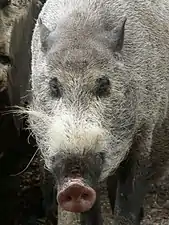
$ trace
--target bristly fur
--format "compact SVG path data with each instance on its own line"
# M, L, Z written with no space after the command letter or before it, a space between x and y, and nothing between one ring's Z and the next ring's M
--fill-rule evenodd
M161 123L165 117L168 105L169 51L169 5L168 0L142 0L136 1L128 0L47 0L39 16L44 25L43 36L40 30L40 25L37 21L34 32L32 42L32 87L33 99L28 111L30 126L37 139L38 145L44 157L47 167L51 168L51 157L61 151L68 155L73 151L79 154L85 154L85 151L104 151L106 155L105 165L100 179L107 177L112 170L116 169L129 150L135 135L144 123L151 124L152 130L157 123ZM96 79L105 75L109 78L111 85L110 95L103 98L98 98L92 94L94 89ZM119 27L119 21L127 17L125 28L124 45L120 52L116 50L115 28ZM52 97L49 82L55 76L62 86L63 92L60 99Z

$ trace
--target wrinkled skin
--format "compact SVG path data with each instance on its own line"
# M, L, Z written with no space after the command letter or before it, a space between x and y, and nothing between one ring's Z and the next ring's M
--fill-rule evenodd
M132 0L85 0L47 0L40 14L33 34L32 45L32 89L33 99L28 110L30 126L35 137L46 167L52 176L51 189L47 183L43 186L49 188L52 193L58 191L54 195L61 207L69 211L77 212L77 208L81 206L81 224L86 225L102 224L99 197L99 182L108 178L108 193L115 219L115 225L121 225L126 224L139 225L143 212L142 207L151 174L151 158L153 134L164 120L168 109L169 59L169 4L167 0L159 0L157 3L151 0L141 0L136 2ZM80 204L74 195L78 191L80 198ZM112 176L112 172L116 172L116 176ZM50 206L46 203L48 211Z

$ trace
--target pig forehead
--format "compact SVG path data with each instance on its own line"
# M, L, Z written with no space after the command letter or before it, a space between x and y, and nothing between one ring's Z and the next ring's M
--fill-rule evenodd
M98 61L92 58L90 58L90 54L88 57L81 57L77 55L73 55L72 58L68 57L68 58L61 59L55 58L50 61L50 71L49 71L51 75L50 77L57 77L58 79L62 84L74 87L76 86L81 87L84 85L88 87L88 88L92 88L95 85L96 79L109 74L109 71L105 62L103 61L99 63Z
M89 71L90 70L100 70L108 66L108 65L111 60L111 56L107 50L108 49L101 48L101 46L95 46L95 47L88 45L90 46L84 46L82 47L77 45L77 46L72 45L70 46L66 46L57 48L51 52L48 56L48 64L53 67L60 70L67 72L85 73Z

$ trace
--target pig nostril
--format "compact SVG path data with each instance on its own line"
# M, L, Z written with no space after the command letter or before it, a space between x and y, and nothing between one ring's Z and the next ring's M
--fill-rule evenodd
M67 199L67 201L72 201L72 197L70 196L68 196Z

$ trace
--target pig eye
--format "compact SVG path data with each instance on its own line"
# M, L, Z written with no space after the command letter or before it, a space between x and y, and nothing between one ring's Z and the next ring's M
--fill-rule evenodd
M110 92L110 80L106 77L101 77L103 78L98 78L96 81L96 96L101 97L106 97Z
M49 85L52 97L60 98L61 96L61 88L58 80L55 76L55 78L53 78L49 81Z

